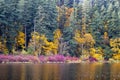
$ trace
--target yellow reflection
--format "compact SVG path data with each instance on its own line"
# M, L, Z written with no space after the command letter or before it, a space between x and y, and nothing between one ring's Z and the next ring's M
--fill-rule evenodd
M24 64L22 64L20 65L21 75L21 79L19 80L27 80L25 79L26 73L26 69ZM19 68L18 67L18 69L19 69Z
M32 72L32 80L39 80L41 74L40 71L41 66L36 64L37 65L31 66Z
M84 64L79 64L79 66L77 66L77 72L76 77L77 75L76 80L95 80L96 75L97 77L96 73L97 75L96 71L99 72L101 71L102 64L100 63L82 63ZM100 71L97 71L98 70ZM97 78L97 80L98 80L98 79Z
M52 74L53 72L52 76L53 74L53 79L51 80L59 80L60 78L60 70L58 69L60 69L58 64L54 64L53 66L52 64L52 72L53 70Z
M52 66L51 68L50 64L49 64L42 65L42 69L41 67L42 71L42 73L41 77L42 75L42 80L52 80L48 78L51 78L49 77L53 78L51 76L52 72L51 74L51 70Z
M118 63L115 63L111 64L111 74L110 79L113 80L120 80L120 64Z

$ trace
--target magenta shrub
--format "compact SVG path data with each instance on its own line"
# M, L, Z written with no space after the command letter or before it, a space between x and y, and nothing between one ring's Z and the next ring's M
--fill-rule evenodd
M30 55L0 55L0 60L1 64L3 62L27 62L38 63L39 61L37 57Z
M53 56L48 56L48 61L53 62L65 62L65 57L62 55L51 55Z
M72 61L76 61L80 59L76 57L67 56L59 55L53 55L47 56L41 55L38 57L31 55L0 55L0 63L1 63L5 62L3 63L10 62L26 62L37 63L41 62L39 63L53 62L61 62Z

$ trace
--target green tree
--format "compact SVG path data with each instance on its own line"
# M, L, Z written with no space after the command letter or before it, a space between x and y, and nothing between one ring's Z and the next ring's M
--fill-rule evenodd
M5 1L7 0L2 0L0 3L0 7L1 5L0 10L0 26L2 38L2 41L6 40L6 45L10 53L12 48L13 48L13 44L15 43L15 36L17 35L17 31L19 30L18 22L17 24L18 21L17 16L18 18L17 12L17 8L16 7L18 3L18 0L11 0Z
M44 1L44 2L40 4L37 10L36 17L35 15L34 22L34 30L40 33L41 34L45 34L48 38L49 40L53 40L53 32L56 28L57 30L57 20L56 22L57 17L56 6L54 2L55 1Z

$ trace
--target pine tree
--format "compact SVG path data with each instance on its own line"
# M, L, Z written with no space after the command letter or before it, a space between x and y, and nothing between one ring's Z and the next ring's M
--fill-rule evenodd
M47 2L49 1L44 1L44 2L40 4L37 11L36 16L34 19L34 30L40 33L40 34L44 34L49 38L47 39L53 40L53 33L57 26L57 22L56 21L57 18L56 15L57 17L56 13L57 15L56 8L56 7L54 3L52 2L54 1Z

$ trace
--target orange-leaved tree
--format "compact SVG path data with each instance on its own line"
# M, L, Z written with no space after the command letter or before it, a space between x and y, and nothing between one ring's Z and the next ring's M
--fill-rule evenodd
M74 11L74 8L69 8L65 6L60 6L62 7L57 6L57 10L58 14L57 20L59 23L60 24L61 24L66 27L69 26L70 26L70 19L72 19L71 16Z
M64 26L66 26L66 27L70 26L70 23L71 15L74 11L74 8L66 8L65 16L66 14L65 18L66 16L66 20Z

